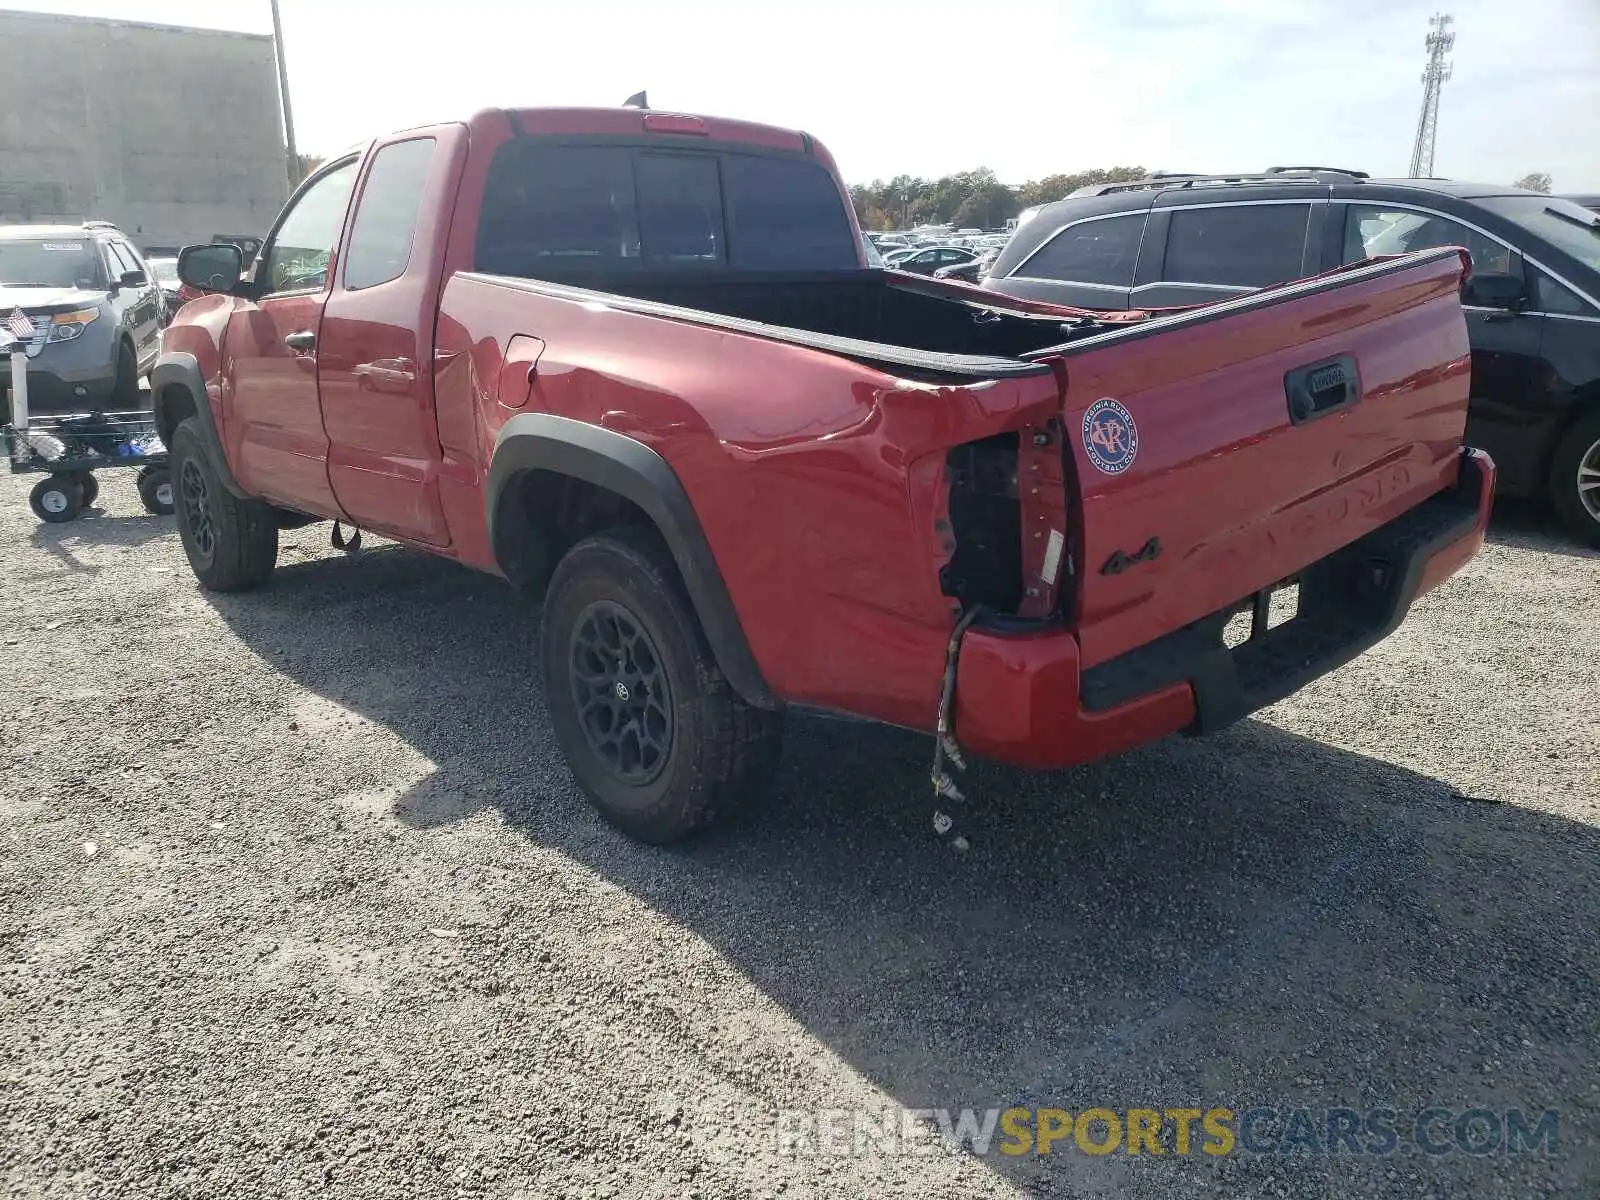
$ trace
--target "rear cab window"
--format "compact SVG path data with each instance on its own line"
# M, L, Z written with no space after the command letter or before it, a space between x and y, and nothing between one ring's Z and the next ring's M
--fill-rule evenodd
M475 258L477 270L533 278L622 270L667 269L800 272L862 269L852 221L829 171L813 160L726 146L686 149L620 144L571 145L538 138L516 138L499 148L490 166L480 213Z

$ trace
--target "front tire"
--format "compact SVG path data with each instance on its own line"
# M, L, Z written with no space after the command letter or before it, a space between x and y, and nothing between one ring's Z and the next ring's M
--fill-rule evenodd
M139 407L139 377L136 357L132 346L127 341L119 342L116 370L111 393L111 403L114 408L121 411L129 411Z
M1600 413L1594 413L1577 423L1562 437L1553 456L1550 483L1550 496L1554 508L1572 534L1588 544L1600 547Z
M278 548L278 532L271 507L262 501L240 499L227 490L210 464L197 418L189 417L180 423L173 435L169 459L175 487L173 496L180 538L196 579L209 591L228 592L251 590L265 583L275 567Z
M669 556L654 538L621 530L580 542L563 557L552 575L546 601L542 642L546 701L559 743L579 788L607 821L631 836L654 845L675 842L755 799L770 781L782 748L782 714L749 706L733 689L716 664Z

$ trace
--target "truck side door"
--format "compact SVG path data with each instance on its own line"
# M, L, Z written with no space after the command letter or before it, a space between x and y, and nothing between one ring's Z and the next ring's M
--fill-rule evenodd
M224 412L224 435L229 460L242 486L259 496L304 513L333 517L342 516L328 481L328 439L322 423L317 387L318 337L332 271L359 160L353 157L332 164L304 184L281 216L255 261L253 280L241 291L244 299L232 313L224 340Z
M448 125L409 133L377 146L368 154L337 279L327 302L318 336L318 385L329 444L328 477L341 508L361 527L434 546L449 546L451 539L439 498L439 473L442 457L436 418L433 375L434 333L445 242L466 143L466 126Z

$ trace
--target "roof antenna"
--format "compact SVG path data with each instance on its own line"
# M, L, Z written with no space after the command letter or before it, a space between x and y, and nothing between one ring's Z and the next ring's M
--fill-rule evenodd
M649 108L646 91L640 91L627 98L623 103L623 107L634 107L647 110Z

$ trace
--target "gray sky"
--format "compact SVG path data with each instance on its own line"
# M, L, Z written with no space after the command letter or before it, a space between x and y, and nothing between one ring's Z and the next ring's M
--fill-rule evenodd
M733 0L595 0L549 4L525 0L281 0L297 131L303 152L330 153L373 133L459 116L492 104L612 104L645 87L655 107L739 117L806 129L829 146L852 183L903 172L932 176L986 164L1012 184L1058 171L1129 164L1168 170L1242 170L1307 163L1404 174L1419 112L1427 16L1441 6L1456 16L1454 78L1445 85L1435 173L1504 183L1533 170L1550 172L1558 190L1600 190L1600 0L933 0L899 3ZM8 7L269 32L269 0L2 0Z

